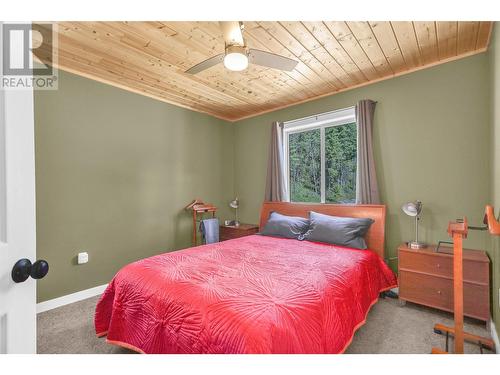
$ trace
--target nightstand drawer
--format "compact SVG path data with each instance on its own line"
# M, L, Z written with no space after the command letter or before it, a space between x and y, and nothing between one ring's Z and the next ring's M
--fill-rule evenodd
M489 285L489 263L483 262L478 262L470 260L463 260L463 278L464 282L475 282Z
M237 238L242 237L248 235L248 231L239 230L235 228L226 227L222 227L224 228L221 228L221 237L233 238Z
M241 224L237 227L233 226L220 226L220 241L223 241L243 237L255 234L258 232L258 226L250 224Z
M452 280L450 280L438 277L400 270L399 281L400 298L403 299L450 311L453 306L453 289Z
M399 266L400 270L421 272L438 276L453 278L453 257L447 254L443 256L439 253L426 253L409 250L400 250L399 257ZM489 263L468 259L463 259L463 278L465 282L473 282L487 284L489 283Z
M441 276L453 277L453 258L449 257L443 257L407 251L400 251L399 262L399 268L402 270L409 270L423 272Z
M453 280L441 277L418 273L400 270L399 281L400 299L409 301L448 311L453 312ZM482 285L464 282L464 315L486 321L489 321L489 289L487 285Z

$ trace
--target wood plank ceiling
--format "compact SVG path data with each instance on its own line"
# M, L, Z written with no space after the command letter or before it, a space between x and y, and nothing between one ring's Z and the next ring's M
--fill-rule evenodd
M248 46L286 56L298 60L299 64L291 73L252 65L243 72L230 72L221 64L195 75L187 75L184 71L207 58L224 51L224 42L218 22L58 22L58 68L160 100L232 121L241 119L367 84L487 50L493 22L245 22L244 35Z

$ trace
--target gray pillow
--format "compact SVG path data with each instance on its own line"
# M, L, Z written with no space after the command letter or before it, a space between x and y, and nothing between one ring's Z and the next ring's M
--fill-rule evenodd
M298 239L302 240L304 234L308 231L309 227L309 220L305 218L299 217L288 216L280 214L276 212L272 212L265 226L260 234L267 236L274 236L288 238Z
M308 232L305 236L306 240L333 244L358 249L366 249L367 247L364 237L374 220L370 218L360 218L340 217L321 214L311 211L310 214L310 228Z

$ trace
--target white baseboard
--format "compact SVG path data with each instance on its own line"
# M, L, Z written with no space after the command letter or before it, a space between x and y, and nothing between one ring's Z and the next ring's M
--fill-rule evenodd
M490 333L493 340L495 344L496 353L499 354L500 352L500 344L499 339L494 322L491 319L490 324Z
M46 311L62 306L102 294L108 285L109 284L105 284L99 286L77 292L46 301L37 304L37 313L45 312Z

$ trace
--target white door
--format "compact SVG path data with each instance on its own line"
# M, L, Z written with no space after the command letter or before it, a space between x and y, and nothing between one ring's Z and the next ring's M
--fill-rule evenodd
M12 268L19 259L26 258L34 263L36 254L35 231L35 180L33 94L32 90L4 90L0 89L0 353L36 353L36 281L30 277L25 282L15 283L11 277ZM1 33L2 25L0 22L0 46L3 40ZM0 69L4 57L0 56Z

